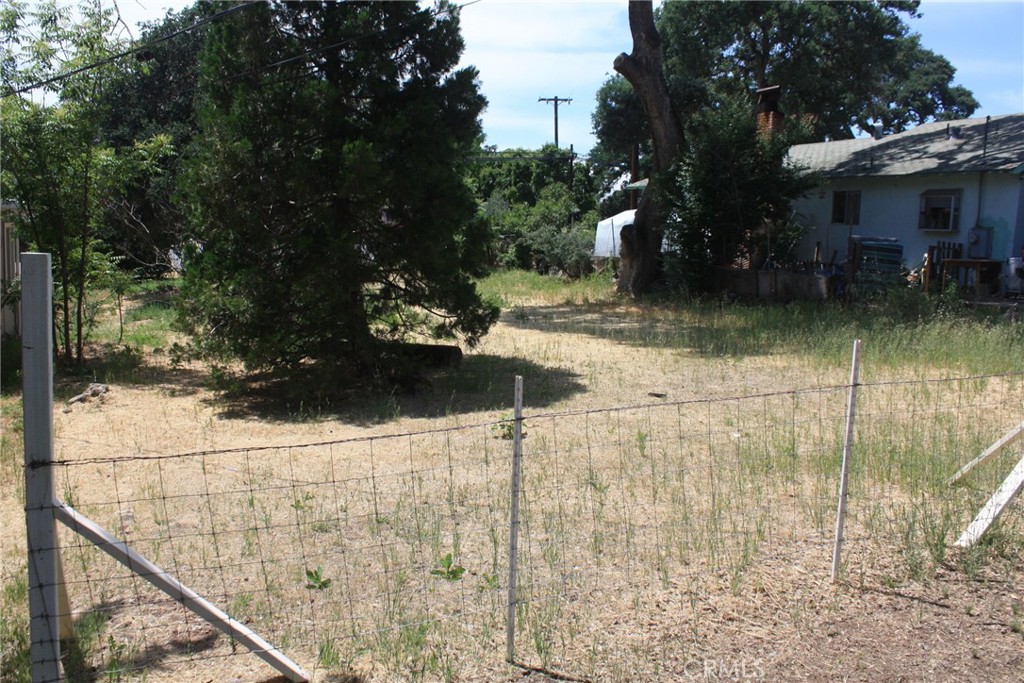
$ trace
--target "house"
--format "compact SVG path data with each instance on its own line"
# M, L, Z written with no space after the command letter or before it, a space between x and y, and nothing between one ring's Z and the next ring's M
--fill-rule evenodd
M820 178L818 187L792 206L809 230L798 248L798 257L820 263L843 263L860 242L888 243L889 251L902 252L902 261L907 268L919 267L930 252L932 276L936 275L937 261L946 260L956 267L952 277L990 279L995 284L1013 281L1024 247L1024 113L1001 116L927 123L905 132L888 136L797 145L790 149L790 159Z

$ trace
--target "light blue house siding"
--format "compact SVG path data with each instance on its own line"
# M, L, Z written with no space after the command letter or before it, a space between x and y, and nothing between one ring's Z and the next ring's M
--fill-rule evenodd
M848 140L794 146L789 154L792 161L808 169L819 181L815 189L792 206L808 230L798 248L800 258L813 259L816 249L821 262L845 260L849 235L892 238L901 242L906 263L911 268L920 264L929 247L945 241L961 244L964 256L985 257L1001 261L1021 256L1024 238L1024 114L926 124L908 132L879 139ZM843 213L844 203L857 206ZM949 220L951 203L956 220ZM933 229L945 220L944 229ZM927 217L922 228L922 211Z

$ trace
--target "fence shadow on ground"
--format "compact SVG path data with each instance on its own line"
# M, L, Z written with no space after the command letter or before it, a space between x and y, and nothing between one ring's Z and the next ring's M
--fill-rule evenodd
M269 382L255 378L240 381L237 387L212 400L221 419L259 419L274 422L302 422L334 419L361 426L386 423L401 418L437 418L452 414L512 410L514 377L518 374L529 380L531 388L529 399L531 407L543 408L571 398L587 390L579 374L563 368L545 366L525 359L484 354L467 354L458 367L428 372L412 391L386 390L364 385L336 387L327 392L316 389L302 378Z

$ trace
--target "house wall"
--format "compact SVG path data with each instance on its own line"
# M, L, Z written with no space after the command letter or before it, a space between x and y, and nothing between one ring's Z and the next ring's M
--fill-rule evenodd
M981 210L979 214L979 173L964 173L890 177L836 178L793 203L799 219L810 228L798 248L800 259L813 259L816 243L820 244L820 260L827 263L835 252L837 263L845 260L849 235L896 238L902 243L906 265L912 269L920 264L929 247L941 241L963 243L966 256L970 229L976 225L989 226L993 229L992 258L1000 260L1019 255L1024 242L1024 184L1018 176L1004 173L985 173L981 179ZM920 196L925 190L955 189L962 190L959 225L957 231L927 231L918 229ZM861 191L860 220L858 225L831 224L833 192L844 191Z

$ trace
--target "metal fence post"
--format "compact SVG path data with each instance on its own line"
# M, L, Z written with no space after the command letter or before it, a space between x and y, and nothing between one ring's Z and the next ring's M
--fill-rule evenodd
M29 592L31 673L33 683L60 682L60 669L58 552L54 513L53 452L53 399L52 288L51 255L39 253L22 253L23 387L25 499Z
M517 598L517 567L519 520L519 507L522 449L522 418L523 396L523 380L521 376L515 376L515 387L513 435L513 446L509 550L509 569L507 594L506 641L507 645L506 662L513 663L515 654L515 625Z
M857 390L859 383L860 355L861 340L854 340L846 421L846 427L841 472L834 547L832 565L831 579L834 584L838 579L841 568L841 556L848 490L848 478L849 462L854 434L854 427L856 408Z

